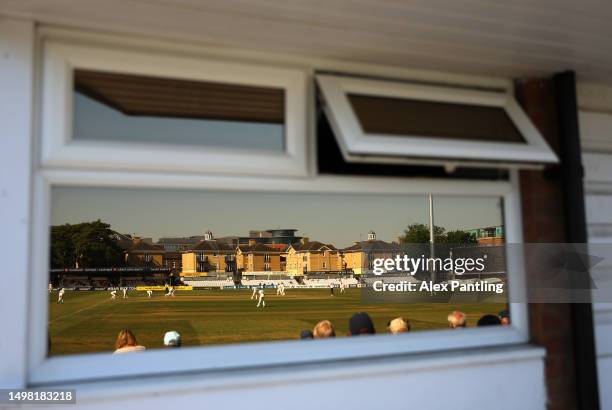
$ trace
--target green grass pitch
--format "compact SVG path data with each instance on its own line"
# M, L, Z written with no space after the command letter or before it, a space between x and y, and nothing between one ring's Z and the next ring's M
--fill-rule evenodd
M489 313L496 313L505 308L503 304L486 303L474 304L431 303L411 304L362 304L359 290L354 288L341 295L336 288L335 296L331 297L329 289L286 289L286 296L277 296L274 288L266 291L266 308L256 308L256 301L250 299L251 290L209 290L177 291L175 298L164 297L162 292L156 292L150 300L143 291L129 291L127 299L122 299L122 291L117 292L117 300L111 300L109 291L66 291L65 304L57 304L57 290L49 296L49 331L51 339L51 355L107 351L113 351L115 338L122 328L130 328L135 334L139 343L149 348L161 348L164 333L169 330L175 330L182 334L184 346L221 344L290 339L297 339L301 330L312 329L319 320L328 319L335 325L337 336L342 337L347 334L348 320L353 313L360 311L368 312L374 321L378 333L386 332L386 325L390 319L400 316L406 316L411 320L413 332L447 327L446 317L450 311L457 309L467 313L469 326L473 326L480 316Z

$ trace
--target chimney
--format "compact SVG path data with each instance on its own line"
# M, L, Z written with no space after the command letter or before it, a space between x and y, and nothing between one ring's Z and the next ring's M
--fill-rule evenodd
M305 244L309 243L309 238L307 237L303 237L300 242L302 243L300 244Z

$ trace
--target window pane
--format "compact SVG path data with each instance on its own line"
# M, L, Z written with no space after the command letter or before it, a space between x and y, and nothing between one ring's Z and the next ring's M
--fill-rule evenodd
M284 150L284 89L270 88L162 78L81 70L76 70L74 76L74 111L73 138L79 140L101 140L196 145L280 151Z
M503 249L496 263L484 271L459 273L445 269L438 270L393 268L381 276L374 274L379 262L406 255L416 259L429 256L429 203L427 195L384 194L276 193L56 187L52 190L49 310L49 329L52 355L114 350L120 329L131 329L139 344L149 349L163 347L165 331L179 332L183 346L193 346L296 339L305 331L314 332L319 321L330 320L337 338L356 330L349 320L356 312L367 312L377 333L389 333L390 320L404 318L393 323L412 332L449 328L448 315L455 310L467 314L467 326L475 326L480 317L507 309L505 294L498 298L440 300L426 292L426 299L411 300L411 294L398 301L385 294L373 301L368 295L378 281L423 283L434 275L436 282L460 281L464 283L485 279L505 284L506 276ZM496 256L495 246L503 244L502 201L496 197L440 197L433 197L437 257L466 259L486 253ZM327 322L316 329L330 331Z
M464 140L525 143L521 134L503 108L482 106L386 97L379 97L354 94L349 94L348 98L365 134L379 134L395 136L416 136Z

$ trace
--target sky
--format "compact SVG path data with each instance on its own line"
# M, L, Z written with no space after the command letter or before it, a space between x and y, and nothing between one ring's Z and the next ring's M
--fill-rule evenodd
M247 236L250 230L281 228L291 228L298 229L297 235L343 247L349 246L357 241L367 239L367 233L372 229L380 240L396 241L408 225L414 223L428 223L428 204L426 195L337 194L269 193L102 188L56 187L52 191L51 225L91 221L99 219L110 224L115 231L156 239L163 236L182 236L201 235L210 229L216 237L232 235ZM434 212L435 224L450 230L475 228L502 224L502 213L499 197L456 197L434 196Z

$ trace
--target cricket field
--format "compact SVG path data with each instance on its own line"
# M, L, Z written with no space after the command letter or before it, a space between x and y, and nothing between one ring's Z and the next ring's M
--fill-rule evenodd
M490 313L495 314L505 308L505 304L491 303L467 304L437 303L389 304L362 304L359 289L352 288L341 294L337 288L333 297L328 289L286 289L286 296L277 296L274 288L266 291L266 308L256 308L256 301L250 299L252 291L248 290L208 290L176 291L176 297L164 297L163 293L158 291L150 299L144 291L129 291L127 299L123 299L121 290L117 292L117 299L111 300L109 291L66 291L64 304L57 304L57 290L49 294L49 330L52 355L113 351L116 336L121 329L128 328L132 330L140 343L148 348L161 348L164 333L169 330L177 330L182 336L184 346L223 344L262 341L296 339L304 328L311 330L319 320L328 319L334 324L338 338L347 335L349 317L356 312L365 311L372 317L378 333L386 332L387 323L395 317L404 316L410 319L413 332L447 327L447 314L453 310L463 310L468 316L468 326L474 326L480 316Z

